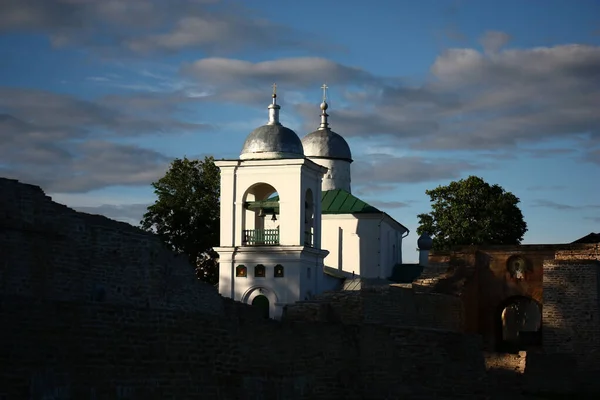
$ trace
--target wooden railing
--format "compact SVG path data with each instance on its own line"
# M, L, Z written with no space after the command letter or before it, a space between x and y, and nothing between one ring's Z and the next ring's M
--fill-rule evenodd
M258 246L275 245L279 245L279 229L255 229L253 230L243 230L242 235L242 245L247 246Z

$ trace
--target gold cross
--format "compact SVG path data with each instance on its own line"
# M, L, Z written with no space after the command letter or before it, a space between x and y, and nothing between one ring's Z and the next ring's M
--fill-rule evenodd
M323 102L325 102L327 98L327 92L328 86L325 84L324 83L321 87L323 90Z
M275 82L272 86L273 90L273 96L277 96L276 95L277 84Z

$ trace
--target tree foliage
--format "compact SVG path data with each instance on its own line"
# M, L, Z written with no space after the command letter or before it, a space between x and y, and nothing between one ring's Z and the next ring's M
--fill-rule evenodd
M164 176L157 181L152 183L157 198L154 204L149 207L141 222L142 229L156 233L166 245L176 252L185 254L196 268L196 273L200 279L214 284L218 281L218 272L217 253L212 249L219 244L220 186L220 172L214 161L214 157L207 157L203 160L175 159Z
M432 212L418 215L419 223L417 230L418 235L426 232L433 236L433 248L440 250L462 245L483 245L520 244L527 229L527 225L518 206L519 198L497 185L490 185L480 178L475 176L471 176L466 179L451 182L448 186L440 186L432 190L425 191L432 203Z

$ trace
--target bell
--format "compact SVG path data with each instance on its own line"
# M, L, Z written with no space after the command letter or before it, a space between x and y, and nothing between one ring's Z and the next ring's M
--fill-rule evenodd
M273 213L271 220L272 221L277 221L277 218L275 213Z
M258 213L258 217L264 218L266 216L265 212L263 208L260 208Z

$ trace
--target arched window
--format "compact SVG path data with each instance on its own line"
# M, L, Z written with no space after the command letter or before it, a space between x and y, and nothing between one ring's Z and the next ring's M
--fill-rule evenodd
M274 277L276 278L280 278L284 277L284 267L280 264L279 264L275 266L274 271Z
M255 266L255 277L265 277L266 275L265 270L265 266L261 264L259 264Z
M240 265L236 267L236 277L247 277L247 270L246 266L242 265Z

